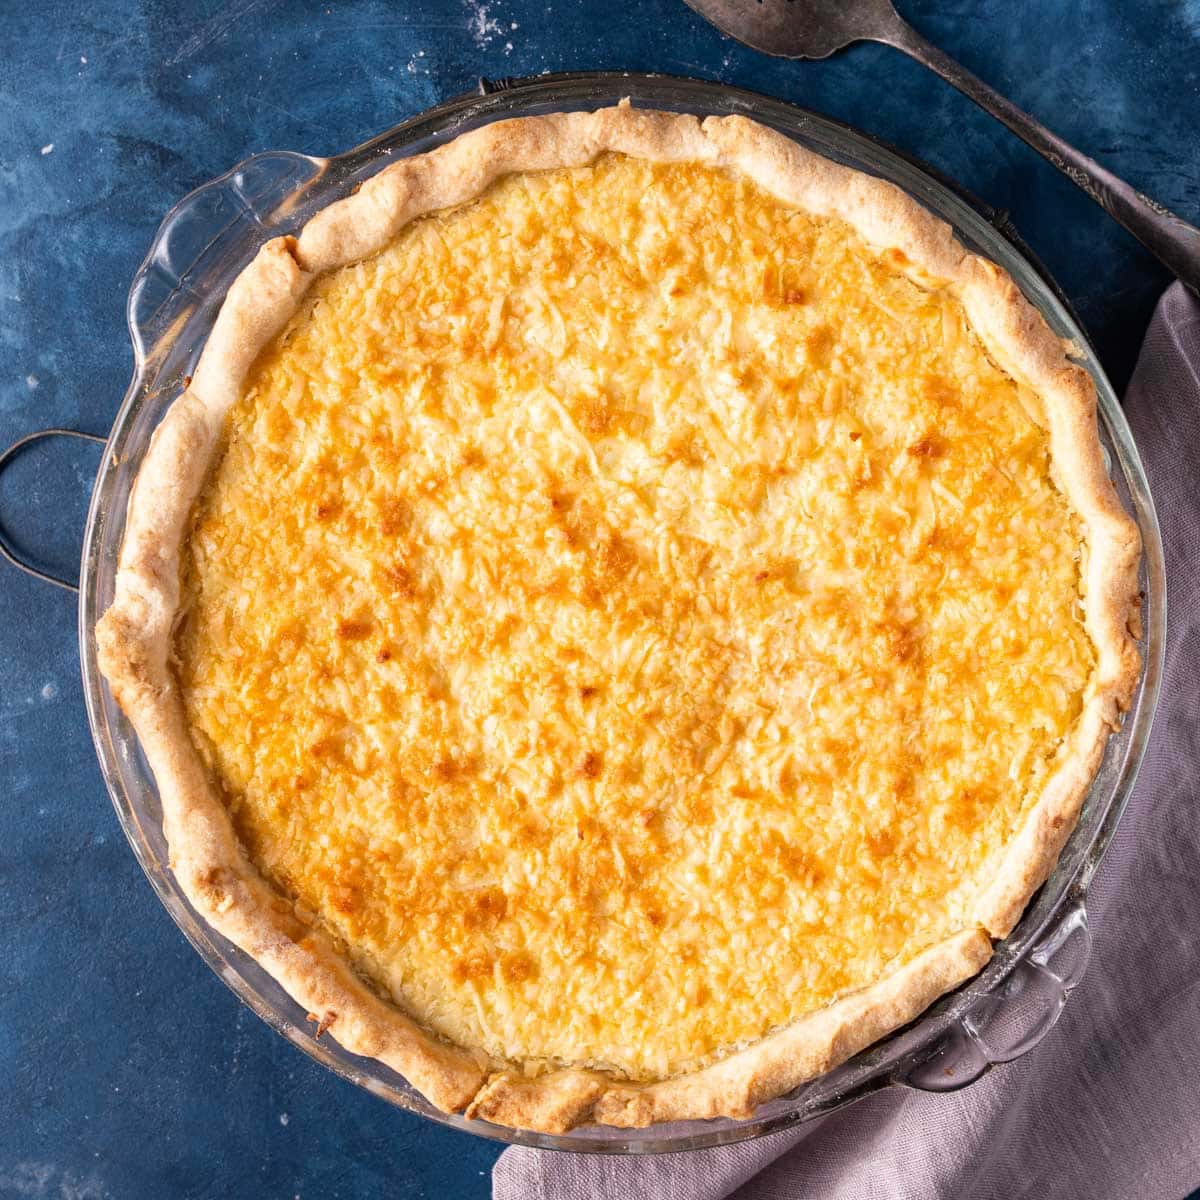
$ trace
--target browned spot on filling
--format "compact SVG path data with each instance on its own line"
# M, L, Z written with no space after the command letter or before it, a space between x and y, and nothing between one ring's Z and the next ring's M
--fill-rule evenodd
M500 962L501 975L509 982L518 983L537 978L538 971L536 962L526 952L513 952L503 956Z
M336 735L327 735L312 742L308 748L309 755L315 759L340 763L344 761L343 745L340 737Z
M614 414L611 403L606 396L588 397L580 406L576 416L577 422L583 433L589 437L600 437L610 432L614 423Z
M921 388L925 398L940 406L958 406L960 399L959 392L952 384L942 377L934 375L926 375L922 381Z
M886 860L894 854L896 847L896 841L894 836L887 828L869 832L866 841L869 849L874 858L880 861Z
M755 583L761 584L773 581L786 581L791 577L796 565L792 560L780 559L754 571L752 577Z
M583 756L578 769L580 776L589 779L595 779L600 776L602 768L601 756L597 752L589 751Z
M805 337L805 346L811 361L818 366L827 366L835 340L835 336L832 330L826 325L821 325L809 332Z
M918 458L936 457L942 453L942 449L940 439L933 435L927 435L908 447L907 452L910 456Z
M379 513L379 524L380 532L387 536L394 536L404 532L410 527L412 514L408 506L402 499L392 497L381 502Z
M406 598L413 598L415 594L415 587L412 573L404 562L397 562L384 569L383 574L385 579L391 586L392 591L397 595Z
M472 443L463 449L460 459L460 465L465 469L477 468L485 465L486 459L482 451L478 445Z
M505 918L507 911L507 898L503 890L497 887L482 888L469 899L463 920L467 928L471 929L493 927Z
M794 279L796 272L785 266L770 265L764 270L762 282L762 297L765 302L773 306L795 306L807 303L809 296L807 290Z
M637 554L631 545L620 535L606 531L600 535L595 552L595 561L597 569L602 576L610 579L628 571L637 564Z
M435 777L444 782L449 782L459 777L463 772L463 764L452 758L445 758L437 760L433 765L432 770Z
M454 964L451 970L452 977L455 982L461 984L471 981L480 980L492 977L494 968L494 961L491 956L483 952L477 952L458 959Z
M352 915L362 907L362 895L358 886L342 883L332 887L330 893L330 900L334 909L344 915Z

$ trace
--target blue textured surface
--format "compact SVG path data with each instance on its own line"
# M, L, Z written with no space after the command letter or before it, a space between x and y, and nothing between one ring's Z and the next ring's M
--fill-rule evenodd
M723 39L675 0L646 0L634 6L517 0L335 3L112 3L94 8L2 1L0 59L0 445L47 424L106 432L132 370L122 311L126 288L162 212L187 191L251 152L270 148L335 153L486 76L597 68L656 70L721 79L798 101L858 125L927 160L1012 216L1075 303L1118 388L1123 385L1165 274L1068 183L960 97L893 51L865 45L819 65L770 61ZM201 963L155 900L118 828L92 755L78 677L73 598L0 567L0 1121L0 1197L146 1198L201 1197L484 1197L495 1147L395 1111L325 1072L259 1023ZM1196 0L1020 0L1015 4L923 0L902 5L917 27L1078 145L1189 219L1200 220L1200 2ZM90 448L53 445L25 457L0 485L7 527L51 562L71 564L95 456Z

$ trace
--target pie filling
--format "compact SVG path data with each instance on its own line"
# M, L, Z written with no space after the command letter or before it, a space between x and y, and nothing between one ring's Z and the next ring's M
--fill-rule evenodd
M591 167L506 178L473 203L414 222L381 254L323 277L257 364L235 408L183 550L184 617L176 639L177 670L195 743L222 790L248 854L272 882L337 937L377 989L438 1034L508 1062L604 1067L637 1080L694 1068L878 978L970 922L971 901L1042 786L1079 714L1096 655L1080 620L1081 528L1051 476L1047 435L1029 415L1038 403L989 359L954 297L910 282L898 252L874 253L847 224L791 210L745 178L701 165L660 165L609 155Z

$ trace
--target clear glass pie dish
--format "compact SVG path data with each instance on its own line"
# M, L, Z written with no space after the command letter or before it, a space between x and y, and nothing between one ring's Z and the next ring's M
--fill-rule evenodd
M859 133L796 107L725 86L657 76L597 74L549 77L481 86L479 94L451 100L340 156L323 160L286 152L257 154L182 200L165 218L133 283L127 310L136 370L101 460L84 536L80 581L79 636L85 694L95 747L117 812L134 852L167 910L212 969L265 1021L327 1067L391 1102L453 1127L505 1141L559 1149L627 1153L681 1150L757 1137L799 1123L886 1085L945 1091L966 1085L991 1067L1030 1050L1053 1025L1088 960L1087 888L1132 787L1144 751L1159 687L1165 614L1161 542L1141 462L1115 396L1069 309L996 218L923 169ZM130 488L155 428L194 366L226 289L265 239L297 229L308 217L398 157L422 152L472 127L503 117L611 104L628 95L637 104L703 114L741 113L772 126L823 155L892 180L952 225L965 244L1003 265L1061 335L1075 340L1099 391L1103 435L1117 492L1138 521L1145 547L1141 571L1145 621L1141 641L1144 671L1124 727L1111 739L1078 825L1051 877L982 974L905 1027L833 1071L764 1106L750 1119L664 1124L640 1131L585 1127L560 1136L513 1130L440 1112L381 1063L349 1054L329 1038L317 1039L305 1013L255 961L221 938L194 913L170 871L157 790L134 735L98 671L93 629L110 603Z

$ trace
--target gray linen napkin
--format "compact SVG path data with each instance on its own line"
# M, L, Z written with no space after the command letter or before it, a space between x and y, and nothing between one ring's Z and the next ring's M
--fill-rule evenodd
M560 1154L510 1147L492 1172L494 1200L719 1200L876 1200L1081 1197L1102 1200L1181 1197L1200 1184L1200 474L1200 304L1176 283L1160 300L1129 389L1126 410L1148 472L1163 529L1167 563L1169 627L1164 685L1152 739L1133 798L1102 863L1088 905L1095 935L1091 965L1056 1027L1036 1050L958 1093L938 1096L892 1088L792 1132L725 1149L642 1159Z

